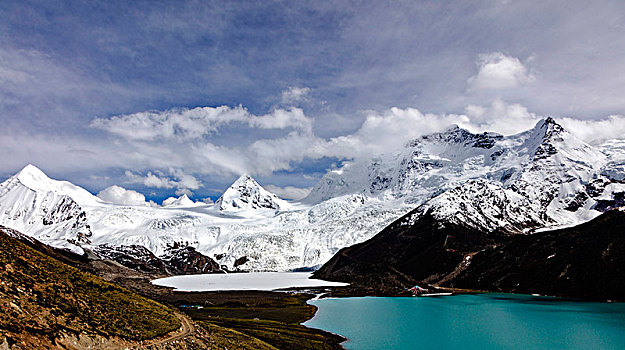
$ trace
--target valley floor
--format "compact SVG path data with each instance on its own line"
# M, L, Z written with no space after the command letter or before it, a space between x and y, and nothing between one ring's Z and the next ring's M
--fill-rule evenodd
M340 343L344 341L343 337L320 330L308 328L299 324L313 318L317 307L307 304L308 300L325 290L311 290L307 293L260 291L223 291L201 292L179 292L166 287L154 285L149 281L154 277L120 267L110 261L98 261L93 272L110 281L125 287L147 297L177 309L182 325L188 319L194 332L185 334L175 333L162 339L140 344L140 348L157 349L337 349L342 349Z

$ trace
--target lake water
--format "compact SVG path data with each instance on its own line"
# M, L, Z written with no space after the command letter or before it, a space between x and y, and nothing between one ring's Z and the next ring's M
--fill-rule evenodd
M555 298L504 294L478 294L420 298L338 298L314 300L309 303L320 307L315 317L304 324L310 327L322 329L345 336L350 340L342 345L349 349L625 349L625 304L573 301Z

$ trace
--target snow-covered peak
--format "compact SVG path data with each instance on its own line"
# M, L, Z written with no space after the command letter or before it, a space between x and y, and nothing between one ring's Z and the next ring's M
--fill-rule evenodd
M545 137L551 137L563 132L566 130L551 117L546 118L542 119L535 125L534 130L541 130L544 134Z
M422 143L433 142L451 144L449 145L457 144L465 146L481 148L492 148L497 141L503 139L503 135L492 132L486 132L479 134L475 134L454 124L446 130L442 132L426 135L416 139L408 143L407 147L414 147Z
M525 140L521 147L528 150L532 161L535 163L544 163L546 159L550 159L554 162L553 166L563 167L562 162L569 162L577 164L582 167L588 167L595 168L607 161L606 155L598 149L578 139L565 129L552 118L549 117L538 122L534 128L517 136L521 139L525 136ZM577 167L571 166L571 168L579 168ZM518 137L513 135L511 138Z
M82 205L94 205L104 203L87 191L66 181L59 181L51 179L35 166L29 165L16 174L0 184L0 224L18 230L35 237L45 243L57 247L71 250L79 254L83 252L79 245L81 243L88 243L92 233Z
M189 207L199 205L204 205L201 203L197 203L193 201L185 194L184 194L177 198L175 197L170 197L164 200L163 199L162 206L165 207Z
M65 195L71 198L80 205L95 205L103 202L101 200L86 190L67 181L62 181L51 179L41 170L32 164L28 164L19 172L0 185L0 196L5 194L16 186L21 185L33 191L43 195L49 192L59 195Z
M22 184L34 190L38 188L51 187L55 185L51 185L53 180L48 177L45 173L38 168L32 164L27 164L22 170L18 172L15 176Z
M280 199L274 194L266 190L256 182L253 178L248 175L242 175L230 186L216 202L216 206L221 211L234 211L245 210L268 209L277 211L287 203Z
M497 133L487 132L474 134L467 130L454 125L444 131L425 135L408 142L403 148L391 153L376 156L368 161L350 162L337 171L329 172L315 185L309 195L301 201L311 204L316 204L329 199L348 194L359 194L390 199L406 199L414 203L423 201L437 192L444 189L444 185L454 186L459 183L475 177L484 176L488 168L502 152L504 136ZM483 169L481 174L473 172L474 169Z

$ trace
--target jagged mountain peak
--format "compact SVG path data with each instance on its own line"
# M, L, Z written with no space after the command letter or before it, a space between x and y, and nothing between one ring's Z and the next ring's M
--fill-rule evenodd
M247 174L243 174L237 178L230 187L234 187L243 185L248 186L258 187L260 186L254 178Z
M408 143L407 147L414 147L423 142L439 142L452 144L462 144L465 146L483 148L492 148L498 140L504 139L504 136L498 133L492 132L474 133L455 124L452 125L444 131L430 134L422 136Z
M593 147L577 138L558 123L551 116L541 120L531 129L519 135L526 135L523 147L530 151L534 161L538 161L549 158L556 154L562 154L564 158L580 161L584 163L600 163L605 161L605 155Z
M549 139L557 136L563 133L569 133L558 123L557 123L555 119L551 117L546 117L548 118L541 119L535 126L532 131L541 135L545 139Z
M227 211L248 209L264 209L279 210L281 205L285 205L285 202L272 193L263 188L255 179L248 175L244 174L239 177L222 195L214 204L222 211Z
M553 117L549 116L540 120L537 124L537 125L544 126L553 127L557 127L562 128L562 126L558 123L556 121Z

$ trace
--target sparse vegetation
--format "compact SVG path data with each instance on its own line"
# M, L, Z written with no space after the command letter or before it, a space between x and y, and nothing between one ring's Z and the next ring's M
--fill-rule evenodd
M227 349L250 350L277 350L277 348L266 343L261 340L232 329L225 328L218 325L204 322L199 323L203 327L205 332L209 335L210 341L210 349Z
M48 337L52 339L63 333L78 334L83 332L107 336L117 336L131 340L149 339L172 331L180 327L180 322L170 309L154 301L145 298L114 284L105 281L95 276L64 264L33 249L0 231L0 306L3 311L0 320L0 330L10 342L13 336L24 333Z
M312 296L307 294L268 292L216 292L180 293L151 285L144 274L121 267L114 271L109 264L68 259L62 251L49 248L35 241L25 243L8 236L0 229L0 306L2 313L0 319L0 343L20 344L21 348L60 348L58 339L64 335L76 336L80 335L99 336L106 338L113 336L130 341L145 340L179 329L181 322L172 311L160 303L135 294L138 292L168 305L197 305L203 308L179 308L195 321L195 333L162 346L146 346L150 349L177 348L181 343L190 349L339 349L342 337L299 325L314 315L315 307L305 303ZM120 281L135 292L81 270L97 273L115 282ZM71 267L55 258L67 261L76 267ZM126 273L128 278L118 279Z
M184 308L185 313L194 319L199 320L207 320L216 317L221 317L241 319L258 319L276 321L293 324L299 324L313 317L316 309L315 307L305 302L312 296L304 294L271 293L274 295L268 295L268 293L258 293L256 300L249 297L245 298L240 294L236 292L232 292L225 295L231 295L230 299L222 295L219 304L212 306L205 306L201 309L193 308Z
M237 319L218 317L208 320L210 324L232 329L260 340L273 346L276 348L286 350L319 350L342 349L338 344L343 340L340 336L333 335L329 333L325 333L296 324L291 324L275 321L255 319Z
M316 308L305 302L312 296L307 294L266 292L223 292L221 293L206 293L207 300L211 300L212 306L204 306L200 308L182 308L185 313L202 325L210 327L218 326L236 331L259 340L279 349L341 349L340 344L344 339L340 336L319 330L308 328L299 324L309 319L314 315ZM195 298L200 295L188 296Z

